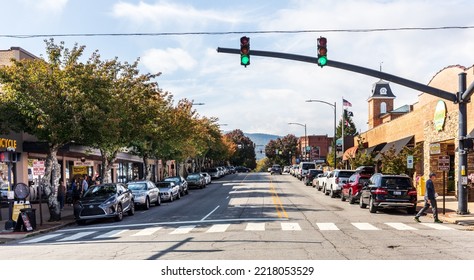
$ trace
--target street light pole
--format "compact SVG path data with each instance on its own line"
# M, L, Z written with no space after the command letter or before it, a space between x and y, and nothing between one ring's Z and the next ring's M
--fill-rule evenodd
M304 158L306 158L307 154L306 147L308 143L307 133L307 129L306 124L296 123L291 122L293 123L288 123L289 125L293 124L294 125L298 125L304 127L305 142L304 153Z
M334 108L334 134L333 138L334 152L334 169L336 169L336 162L337 158L336 151L337 151L336 146L336 133L337 127L336 122L337 118L336 111L336 102L333 104L330 103L325 101L319 100L309 99L311 100L306 100L306 102L317 102L326 104Z

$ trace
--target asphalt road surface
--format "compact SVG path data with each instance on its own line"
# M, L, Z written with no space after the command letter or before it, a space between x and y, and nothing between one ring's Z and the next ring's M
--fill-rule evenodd
M474 232L465 230L462 226L451 224L417 223L413 221L413 216L401 211L389 211L372 214L366 209L327 196L289 175L271 175L267 173L239 173L215 181L204 189L191 189L189 194L173 202L165 202L146 211L138 209L134 216L125 216L123 222L114 222L110 220L91 222L84 226L70 226L63 229L0 245L0 259L7 260L205 260L432 260L474 260Z

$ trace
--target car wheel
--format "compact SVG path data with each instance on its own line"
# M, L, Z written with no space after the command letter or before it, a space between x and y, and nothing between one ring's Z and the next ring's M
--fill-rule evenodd
M341 191L340 197L341 201L344 201L342 202L346 201L346 197L345 197L343 192Z
M160 206L161 204L161 198L162 197L158 196L156 201L155 206Z
M116 214L115 221L122 221L123 219L123 212L122 205L120 204L117 205Z
M331 188L330 192L330 196L331 198L335 198L336 196L336 195L332 188Z
M135 213L135 206L134 201L131 201L131 205L130 208L127 213L129 216L133 216Z
M354 204L355 203L355 199L352 195L352 191L349 191L349 195L348 200L349 200L349 204Z
M410 214L411 215L416 213L416 205L412 206L414 207L408 207L407 210L407 214Z
M364 203L361 195L359 202L360 209L361 208L366 208L367 206L368 205Z
M187 188L185 192L186 195L190 194L189 193L189 188Z
M144 207L145 210L149 210L150 208L150 202L149 197L146 197Z
M375 213L377 212L377 208L374 204L374 201L373 197L370 197L369 202L369 212L371 213Z
M174 201L174 197L172 193L170 193L170 202L173 202Z
M181 197L181 193L179 191L177 194L177 199L180 199Z

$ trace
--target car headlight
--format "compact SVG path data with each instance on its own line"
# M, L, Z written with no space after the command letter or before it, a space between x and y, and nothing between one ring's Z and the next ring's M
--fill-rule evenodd
M134 196L137 197L142 197L146 195L146 193L142 192L144 193L135 193Z
M106 207L107 207L115 203L115 198L113 197L109 199L102 203L101 206Z

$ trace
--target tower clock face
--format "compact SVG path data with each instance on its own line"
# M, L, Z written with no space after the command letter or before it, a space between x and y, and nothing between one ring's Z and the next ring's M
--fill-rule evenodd
M383 86L380 90L380 94L385 95L387 94L387 89L384 87Z

